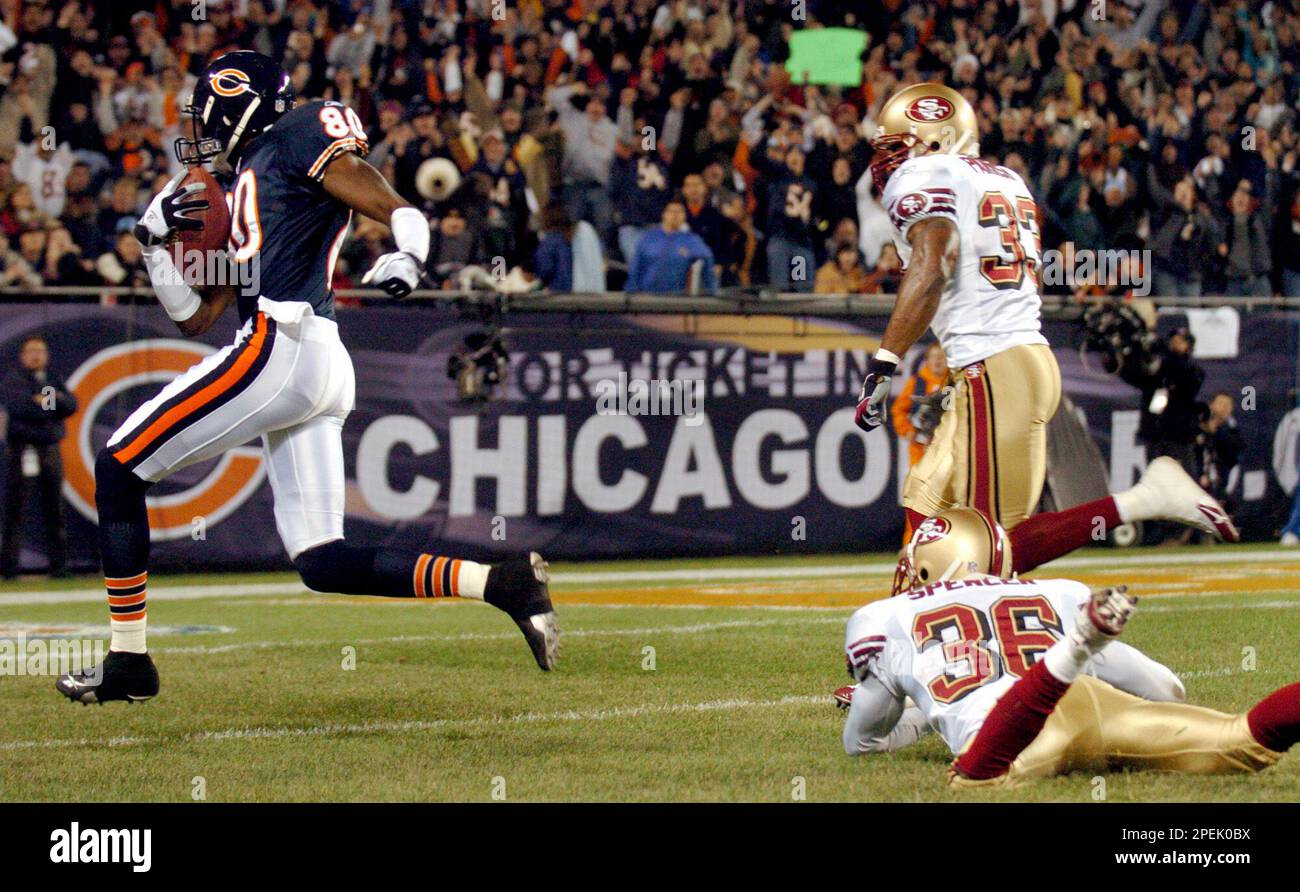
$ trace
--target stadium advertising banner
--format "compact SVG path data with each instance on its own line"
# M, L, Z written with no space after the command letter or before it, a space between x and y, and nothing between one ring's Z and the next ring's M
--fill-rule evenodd
M448 364L487 325L456 310L414 306L340 309L341 332L357 372L357 404L344 429L349 539L427 550L433 541L467 558L534 548L553 558L859 551L895 548L903 528L898 496L908 451L891 432L862 433L853 425L853 410L869 353L877 345L882 318L864 322L778 317L510 313L498 331L508 356L501 381L487 401L464 400ZM38 332L49 340L53 366L80 399L62 448L72 566L93 566L93 455L128 414L176 373L228 342L230 327L187 342L157 308L33 305L0 306L0 353L11 362L23 337ZM1295 411L1296 326L1284 313L1255 313L1243 322L1236 357L1206 361L1205 397L1224 389L1244 404L1237 417L1246 445L1235 509L1247 536L1269 536L1284 514L1296 482L1300 411ZM184 469L152 490L153 564L170 569L288 565L275 528L259 444L251 444L214 461ZM1079 355L1082 333L1067 322L1048 325L1068 393L1109 465L1113 488L1130 485L1146 460L1138 435L1138 394ZM40 567L40 553L28 551L23 563ZM909 371L921 358L916 350L903 364ZM29 542L42 541L33 516Z

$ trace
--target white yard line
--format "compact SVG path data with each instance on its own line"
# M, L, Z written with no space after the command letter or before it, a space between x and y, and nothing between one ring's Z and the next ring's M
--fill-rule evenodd
M295 639L251 641L212 645L198 645L150 648L153 653L169 655L207 655L250 650L262 650L286 648L333 647L345 645L360 646L415 642L448 642L514 640L519 636L514 632L476 633L405 635L357 639ZM805 611L815 614L791 621L767 620L740 620L626 629L586 629L562 630L562 639L594 637L641 637L670 634L696 634L733 629L810 625L842 625L851 607L827 608L823 607L797 608L755 608L790 612ZM1300 599L1288 600L1206 605L1200 604L1181 606L1152 605L1142 608L1142 613L1173 613L1199 611L1251 609L1300 609ZM609 605L588 605L595 608ZM815 615L832 613L836 615Z
M803 566L797 564L760 567L708 567L684 569L601 571L596 572L564 571L554 573L552 579L557 588L627 583L663 583L836 578L890 575L896 567L891 561L870 563ZM1113 552L1063 558L1041 568L1050 572L1067 568L1109 568L1149 565L1166 565L1173 567L1188 565L1260 563L1274 561L1300 561L1300 549L1274 549L1262 551L1227 551L1210 548L1201 553L1124 555ZM310 594L299 581L233 584L222 582L176 586L163 584L150 588L150 599L178 601L217 598L261 597ZM105 596L101 588L89 588L53 591L34 591L0 595L0 607L50 604L102 602ZM1046 572L1038 571L1035 575L1046 576Z
M339 639L319 640L293 639L240 642L218 645L201 645L149 648L153 653L173 655L212 654L240 651L283 648L357 646L413 642L446 642L516 640L520 635L516 632L487 633L462 633L446 635L432 634L391 636L361 639ZM705 623L624 629L584 629L562 630L562 639L593 637L639 637L670 634L697 634L729 629L829 624L840 625L845 621L840 616L808 616L791 620L770 619L721 621Z
M550 722L592 722L666 714L683 714L768 709L831 703L829 692L819 695L793 695L767 700L728 699L692 703L646 704L587 711L571 710L547 713L523 713L505 717L489 717L469 719L444 719L357 723L332 723L302 727L260 726L193 732L185 734L136 737L84 738L58 738L0 742L0 751L35 750L88 746L99 747L121 747L219 742L229 740L275 740L330 736L412 732Z
M177 586L161 585L149 588L148 595L150 600L186 601L213 598L234 598L268 596L280 596L288 594L309 594L301 582L292 582L239 584L217 583ZM31 591L0 595L0 607L76 603L105 603L106 592L101 588L49 591Z

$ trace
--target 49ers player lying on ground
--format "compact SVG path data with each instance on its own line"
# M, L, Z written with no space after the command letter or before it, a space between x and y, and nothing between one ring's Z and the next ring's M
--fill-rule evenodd
M836 693L849 707L842 740L850 755L896 750L913 742L929 729L937 730L955 756L947 778L952 785L1008 784L1082 769L1141 768L1204 774L1256 771L1275 764L1300 737L1300 683L1279 689L1244 714L1227 714L1181 702L1183 687L1168 669L1116 641L1137 604L1122 587L1094 592L1074 580L1022 580L1010 578L1010 544L999 526L974 509L959 508L926 519L908 544L913 584L901 596L871 603L851 616L846 630L846 659L857 686ZM920 567L942 582L915 585Z

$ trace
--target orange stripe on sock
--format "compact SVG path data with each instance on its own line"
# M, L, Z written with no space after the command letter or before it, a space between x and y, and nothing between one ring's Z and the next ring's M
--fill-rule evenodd
M451 573L451 587L452 589L451 596L460 597L458 580L460 567L462 562L458 559L453 559Z
M108 603L112 606L129 606L140 603L144 603L146 599L146 592L141 592L134 595L118 596L108 595Z
M448 558L440 556L435 560L433 571L434 593L434 597L439 598L449 596L443 591L442 574Z
M110 617L111 622L122 622L145 619L147 611L143 609L137 612L128 614L117 614Z
M105 577L105 584L108 589L115 589L130 588L144 583L147 579L148 574L145 572L132 577L122 578L115 578Z
M424 580L425 578L425 571L431 558L429 554L421 554L417 560L414 568L413 585L415 597L420 598L427 598L427 593Z
M255 362L263 347L267 330L266 316L259 312L254 333L235 364L217 380L166 412L122 449L113 454L119 462L127 463L165 432L169 430L180 420L218 398L237 383Z

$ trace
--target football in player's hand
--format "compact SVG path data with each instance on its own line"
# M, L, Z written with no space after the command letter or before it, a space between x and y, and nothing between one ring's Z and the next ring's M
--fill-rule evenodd
M190 196L190 200L205 200L208 206L205 210L188 215L201 220L203 225L198 229L181 229L178 233L178 239L186 252L197 251L207 257L209 253L223 250L227 247L231 228L231 217L224 190L206 169L197 166L190 169L178 185L178 190L194 182L202 183L203 190Z

